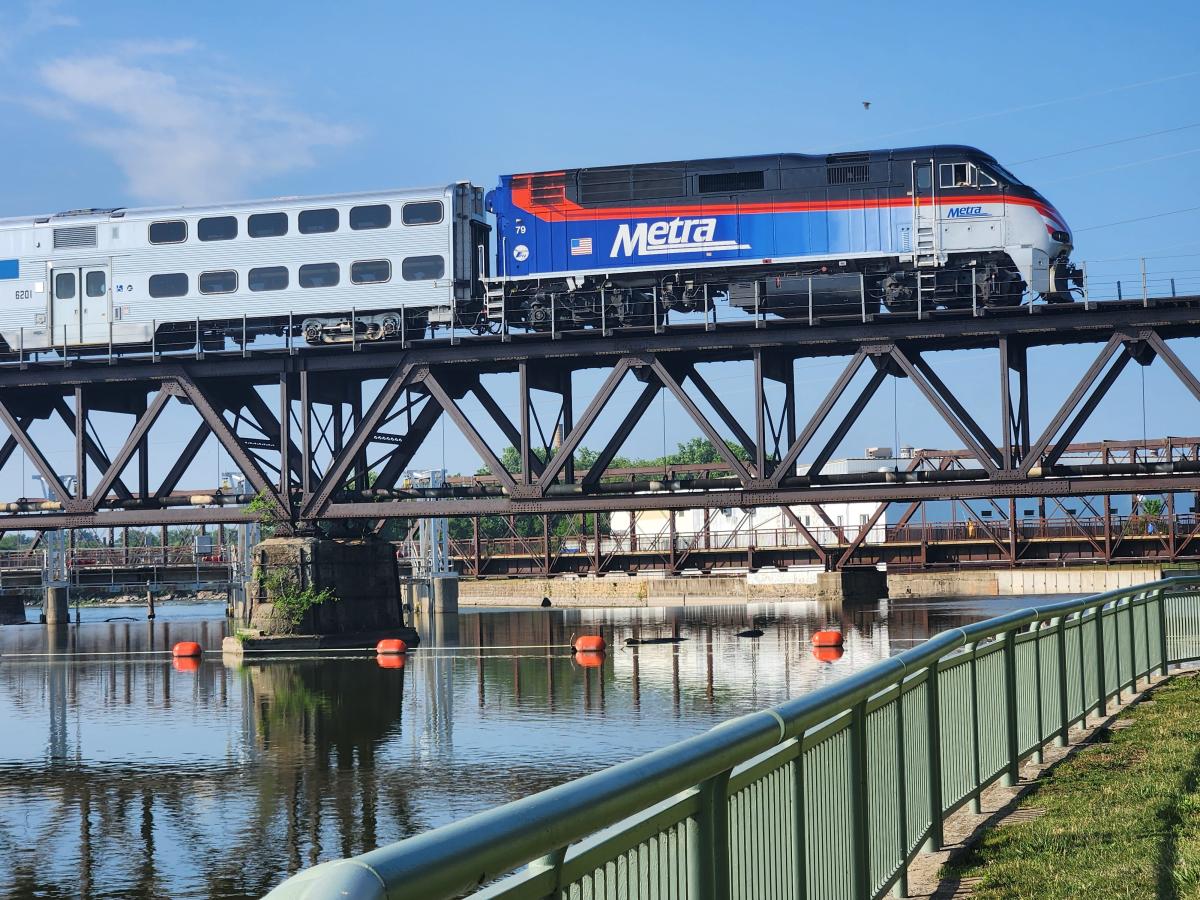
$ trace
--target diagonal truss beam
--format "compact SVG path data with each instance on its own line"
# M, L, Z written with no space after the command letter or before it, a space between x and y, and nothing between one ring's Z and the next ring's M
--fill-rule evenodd
M830 460L850 430L857 421L876 392L888 375L887 368L879 366L833 432L822 449L811 462L807 472L809 479L818 476L826 463Z
M1105 367L1122 346L1125 335L1118 333L1112 335L1035 443L1031 447L1021 465L1020 472L1021 476L1027 476L1034 466L1040 463L1043 453L1074 411L1086 393L1096 382Z
M758 454L757 442L753 439L717 394L708 382L693 365L689 367L683 377L694 384L700 393L734 435L751 459L757 458ZM763 478L763 473L757 471L758 476Z
M383 488L391 488L441 418L442 410L440 406L430 400L421 409L396 447L387 457L387 461L376 477L373 486Z
M76 437L77 444L97 468L102 472L111 466L111 462L104 450L87 431L86 422L86 415L80 419L66 403L65 399L60 397L55 401L54 410ZM133 495L119 478L114 484L117 496L124 500L130 499ZM84 486L83 472L77 472L78 485Z
M11 433L5 440L4 444L0 446L0 469L4 466L18 447L19 444L16 438ZM22 430L26 430L33 420L33 417L22 417L18 422Z
M650 365L662 384L673 394L698 427L702 430L715 449L743 485L747 485L752 479L750 472L738 457L731 451L726 442L680 384L659 359L655 358Z
M207 422L201 421L195 431L154 494L155 498L160 500L173 492L186 471L196 457L205 442L212 432Z
M628 359L621 359L613 369L568 435L564 438L557 452L549 460L537 483L539 490L543 492L553 482L576 451L585 436L610 401L629 370L630 364Z
M590 487L599 483L603 475L647 410L661 389L661 384L652 376L646 381L641 392L612 436L599 453L583 479L583 485Z
M867 353L860 349L851 359L814 414L780 461L769 480L772 487L779 487L786 476L792 474L799 456L811 441L847 388L867 358Z
M301 517L307 519L315 518L326 510L334 493L341 487L349 470L370 441L372 436L384 420L401 391L415 383L424 375L425 369L418 370L412 363L401 363L392 370L362 420L357 430L331 461L329 467L319 482L316 489L303 505Z
M1146 334L1144 338L1197 400L1200 400L1200 380L1187 366L1157 332L1151 331Z
M512 446L519 451L525 443L521 430L515 425L489 392L484 387L477 377L467 390L473 394L492 420L501 431ZM544 470L544 463L531 451L527 456L527 461L532 473L539 476Z
M1133 356L1127 346L1118 355L1115 361L1098 383L1065 428L1059 438L1049 450L1042 462L1043 467L1051 467L1057 462L1114 384Z
M511 495L518 492L517 484L512 476L447 391L433 372L428 371L423 382L428 391L459 429L478 454L483 462Z
M823 564L827 564L828 554L826 550L790 507L785 505L780 507L786 517L802 536Z
M944 420L978 459L991 476L998 474L1001 459L990 439L919 354L914 354L912 360L898 345L891 348L891 356Z
M51 487L60 502L65 506L69 505L73 498L43 454L2 399L0 399L0 420L31 460L38 471Z
M101 477L88 498L89 505L94 511L117 481L120 474L128 464L145 436L158 419L170 398L169 390L164 386L156 394L144 412L139 416L126 440L112 461L102 473Z
M263 497L274 509L276 517L283 523L291 523L293 518L290 497L284 497L263 471L256 458L243 447L238 436L204 390L183 367L171 367L169 371L172 378L195 408L216 438L245 476L258 495Z

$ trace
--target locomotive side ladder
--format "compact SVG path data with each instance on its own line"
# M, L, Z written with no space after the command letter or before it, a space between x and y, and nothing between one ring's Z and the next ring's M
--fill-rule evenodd
M918 310L922 307L930 309L936 305L937 281L936 269L941 263L938 229L938 215L934 177L934 160L911 162L911 189L913 216L913 259L917 282Z

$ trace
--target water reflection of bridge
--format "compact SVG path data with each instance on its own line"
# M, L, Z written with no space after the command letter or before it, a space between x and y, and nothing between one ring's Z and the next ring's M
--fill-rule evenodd
M258 897L287 873L331 856L347 856L552 785L855 670L958 619L941 619L927 606L906 604L851 611L801 603L618 611L556 610L461 615L455 628L424 629L429 641L402 669L382 669L373 659L289 660L229 669L210 656L194 672L180 671L166 656L149 654L192 638L215 652L223 632L221 622L103 623L53 631L31 627L0 630L0 714L7 726L0 752L0 852L11 861L8 889L19 895L117 894L134 899L187 893L223 898ZM581 667L566 646L572 634L602 628L616 647L600 668ZM807 646L811 631L832 621L847 632L847 654L835 666L815 660ZM625 637L667 635L685 637L681 644L621 649ZM767 636L751 642L733 635L757 621ZM239 851L253 849L254 865Z

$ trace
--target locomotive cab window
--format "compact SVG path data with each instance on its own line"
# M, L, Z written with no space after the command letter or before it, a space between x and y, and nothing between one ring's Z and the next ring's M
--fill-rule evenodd
M328 208L300 211L298 218L298 230L303 234L328 233L338 231L340 217L338 209Z
M972 176L975 168L971 163L942 163L940 167L940 178L939 187L944 188L953 188L973 186L975 182Z
M170 273L168 274L160 274L151 276L149 280L149 295L153 298L165 298L185 296L188 292L188 275L184 273Z
M353 207L350 211L350 227L354 230L360 230L386 228L391 225L391 207L385 204Z
M289 284L288 268L281 266L263 267L251 269L248 274L248 286L250 291L255 292L285 290Z
M353 263L351 270L351 281L355 284L375 284L388 282L391 278L391 264L389 260L367 260Z
M187 235L187 223L182 220L173 220L171 221L155 222L150 224L148 231L149 243L154 244L169 244L185 242Z
M230 240L235 239L238 234L238 219L234 216L220 216L200 219L197 224L197 237L201 242Z
M235 292L237 288L237 272L230 270L223 270L200 274L198 283L200 294L222 294Z
M405 258L402 263L402 278L407 281L428 280L435 280L443 277L445 273L445 263L442 256L420 256Z
M340 279L340 271L337 263L322 263L320 264L309 264L303 265L299 268L298 279L301 288L317 288L338 286Z
M443 205L440 200L405 203L402 208L402 221L404 225L425 225L441 223L443 217Z
M252 238L261 238L281 236L286 235L288 231L288 221L286 213L281 212L277 213L267 213L250 215L247 222L247 233Z
M997 180L985 170L983 168L975 167L978 187L993 187L997 186Z

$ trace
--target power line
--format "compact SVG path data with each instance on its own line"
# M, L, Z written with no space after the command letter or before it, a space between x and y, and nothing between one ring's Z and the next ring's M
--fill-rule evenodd
M1036 157L1013 162L1012 165L1018 165L1055 158L1095 149L1107 147L1151 137L1185 130L1200 127L1200 122L1167 129L1155 131L1085 146Z
M1188 150L1149 158L1145 158L1131 162L1119 164L1092 171L1059 177L1059 178L1039 180L1039 184L1048 184L1092 176L1162 161L1200 153L1200 147Z
M1094 230L1104 228L1176 215L1200 210L1200 206L1193 207L1170 211L1139 217L1107 223L1082 227L1074 229L1076 233L1084 231Z

